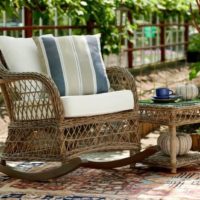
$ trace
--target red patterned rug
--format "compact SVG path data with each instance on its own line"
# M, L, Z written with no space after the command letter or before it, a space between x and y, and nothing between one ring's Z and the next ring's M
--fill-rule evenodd
M0 174L0 199L35 199L62 200L60 199L69 200L90 200L117 199L146 200L144 199L161 200L175 200L180 199L184 200L189 199L195 200L200 199L200 166L179 169L178 174L170 174L168 170L150 168L139 164L135 170L127 168L108 170L100 170L84 168L80 168L69 174L56 179L53 179L47 182L36 182L24 181L7 177L3 174ZM40 168L47 168L47 164L39 162L33 162L31 163L21 163L16 166L19 168L25 170L31 170L36 171Z

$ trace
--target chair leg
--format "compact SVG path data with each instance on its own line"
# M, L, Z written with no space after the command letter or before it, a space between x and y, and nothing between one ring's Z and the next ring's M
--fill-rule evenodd
M134 164L141 161L146 158L157 152L158 150L157 146L153 146L148 148L143 151L131 156L127 158L122 159L113 161L103 162L84 161L79 158L75 158L65 163L64 163L59 167L51 169L47 171L39 172L32 172L34 173L28 172L22 172L14 169L14 168L7 165L5 160L1 160L0 167L0 172L1 172L11 177L15 178L28 180L35 181L45 181L49 179L56 178L66 174L80 167L84 167L100 169L108 169L120 167L131 164Z
M100 169L108 169L120 167L125 166L130 164L134 164L138 162L140 162L146 158L152 155L158 151L160 150L158 149L157 145L148 148L141 152L137 153L136 154L126 158L118 160L111 161L105 162L97 162L89 161L85 160L81 165L83 167L93 168Z
M0 163L1 165L6 166L6 160L1 160Z
M15 178L28 180L35 181L44 181L53 178L59 177L68 173L80 167L81 163L81 159L79 158L75 158L63 164L60 167L54 168L47 171L33 173L29 172L23 172L15 170L14 168L7 165L6 166L1 163L0 166L0 172L1 172L11 177Z
M131 169L135 168L136 162L132 162L134 163L130 163L130 168L133 168ZM134 153L131 149L129 152L130 156L131 157L135 155L135 151Z

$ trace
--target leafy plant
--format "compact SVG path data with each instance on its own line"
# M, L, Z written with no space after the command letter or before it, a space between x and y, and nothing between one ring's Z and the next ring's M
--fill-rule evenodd
M195 52L195 51L200 52L200 34L198 33L196 34L194 34L190 36L189 40L188 51Z
M196 131L197 134L200 134L200 129L199 127Z
M195 78L199 75L200 71L200 62L195 62L197 63L192 63L190 66L189 79L191 80Z
M142 16L147 17L151 13L157 13L163 20L174 15L179 13L183 16L187 16L189 12L189 3L193 0L126 0L5 0L0 2L0 6L1 10L5 10L12 13L15 11L17 13L24 6L35 12L34 13L34 18L38 18L42 17L46 23L53 19L55 11L55 8L57 8L58 16L66 15L73 18L72 23L74 25L85 25L89 23L96 26L95 32L100 32L102 36L102 50L104 54L115 53L119 52L120 45L120 41L121 37L128 37L128 31L129 33L136 27L132 24L127 22L125 27L119 30L116 26L116 17L115 10L122 5L127 7L132 15L133 19L138 19ZM63 23L61 18L60 22Z
M196 5L196 9L194 10L191 3L191 5L190 8L192 21L194 26L199 33L199 34L195 34L191 39L190 37L190 41L189 45L188 50L193 51L200 51L200 26L199 27L200 19L200 1L198 0L195 1ZM197 77L199 75L200 71L200 62L195 62L197 63L193 63L190 67L190 69L189 78L190 80Z

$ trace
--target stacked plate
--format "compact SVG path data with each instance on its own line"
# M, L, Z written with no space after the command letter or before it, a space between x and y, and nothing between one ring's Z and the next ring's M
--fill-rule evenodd
M155 103L167 103L174 102L181 97L177 95L171 95L166 97L164 96L158 96L160 97L156 96L153 96L152 99Z

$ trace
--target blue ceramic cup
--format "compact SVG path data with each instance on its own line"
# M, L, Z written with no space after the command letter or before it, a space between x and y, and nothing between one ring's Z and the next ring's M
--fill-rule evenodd
M169 96L173 94L173 91L167 88L163 88L165 87L161 88L157 88L156 91L156 97L159 98L169 98Z

